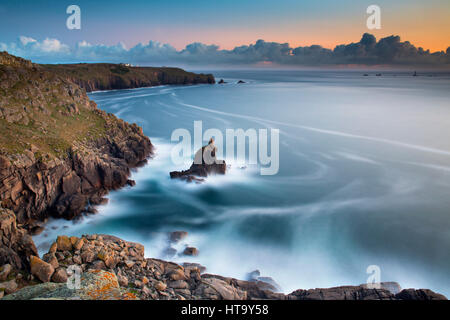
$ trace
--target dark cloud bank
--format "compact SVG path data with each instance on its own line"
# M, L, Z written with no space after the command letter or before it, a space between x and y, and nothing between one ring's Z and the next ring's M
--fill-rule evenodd
M73 47L68 46L55 39L46 39L41 42L27 37L21 37L17 42L9 44L0 43L0 49L41 63L64 62L126 62L142 65L176 65L176 64L205 66L212 65L218 66L223 65L247 66L258 65L291 66L321 66L356 65L377 66L381 65L450 68L450 47L445 51L433 52L416 47L408 41L402 42L399 36L391 36L383 38L378 41L373 35L365 33L359 42L335 46L333 50L325 48L319 45L292 48L286 43L266 42L260 39L254 44L236 47L232 50L220 50L218 46L199 43L188 44L184 50L177 50L169 44L163 44L153 41L146 44L139 44L129 49L121 44L112 46L100 45L93 45L82 41Z

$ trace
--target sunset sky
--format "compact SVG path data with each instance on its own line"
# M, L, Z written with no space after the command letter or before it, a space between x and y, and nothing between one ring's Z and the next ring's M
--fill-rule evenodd
M292 47L319 44L327 48L332 48L338 44L358 42L364 32L369 32L379 38L395 34L419 47L433 51L446 50L450 43L450 0L398 0L357 1L339 0L308 1L298 0L228 0L224 1L202 0L183 0L99 1L70 0L28 1L4 1L0 2L0 41L5 43L16 41L18 37L24 36L39 40L50 38L57 39L69 45L84 41L94 44L112 45L121 42L127 47L151 40L170 44L178 50L193 42L218 45L224 49L231 49L237 46L252 43L259 39L281 43L288 42ZM80 5L82 16L82 30L68 30L66 26L66 7L72 4ZM381 30L368 30L366 26L366 8L374 3L381 7Z

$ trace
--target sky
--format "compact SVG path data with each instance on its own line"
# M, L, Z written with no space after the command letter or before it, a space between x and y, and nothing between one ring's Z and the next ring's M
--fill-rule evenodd
M11 50L11 44L15 42L21 45L19 38L24 37L42 42L50 38L72 48L81 42L97 46L120 46L128 49L140 44L147 44L151 41L163 44L168 44L177 50L183 50L191 43L201 43L205 45L215 45L220 49L231 50L238 46L254 44L259 38L267 42L288 43L290 47L317 45L332 49L337 45L360 41L362 33L369 32L379 39L392 35L399 35L403 41L407 40L416 46L433 51L445 51L450 45L450 1L446 0L373 0L369 1L329 0L314 1L294 0L228 0L224 1L210 0L183 0L95 1L73 0L22 1L2 0L0 4L0 41L5 49ZM72 4L77 4L81 9L81 30L69 30L66 26L67 13L66 8ZM367 30L366 21L368 16L366 12L367 6L377 4L381 9L381 30Z

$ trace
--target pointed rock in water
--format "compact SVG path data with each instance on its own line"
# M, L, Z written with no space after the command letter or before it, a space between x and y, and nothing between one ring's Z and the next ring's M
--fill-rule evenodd
M226 164L224 160L218 160L216 157L217 148L214 144L214 140L215 139L211 138L208 145L204 146L196 152L193 163L189 169L184 171L176 171L170 172L171 179L177 178L190 182L194 181L199 182L203 182L205 177L212 174L225 174L227 168Z

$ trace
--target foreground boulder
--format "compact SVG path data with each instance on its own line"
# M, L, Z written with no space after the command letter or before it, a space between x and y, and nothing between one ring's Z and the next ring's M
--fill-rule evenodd
M53 274L55 269L54 268L50 263L45 262L39 258L35 256L30 256L31 273L43 282L49 282L52 277Z
M205 178L209 175L216 174L225 174L227 166L224 160L218 160L216 157L217 148L214 144L214 139L211 138L208 145L204 146L196 152L193 163L189 169L184 171L176 171L170 172L170 176L172 179L176 178L184 180L188 182L203 182Z

